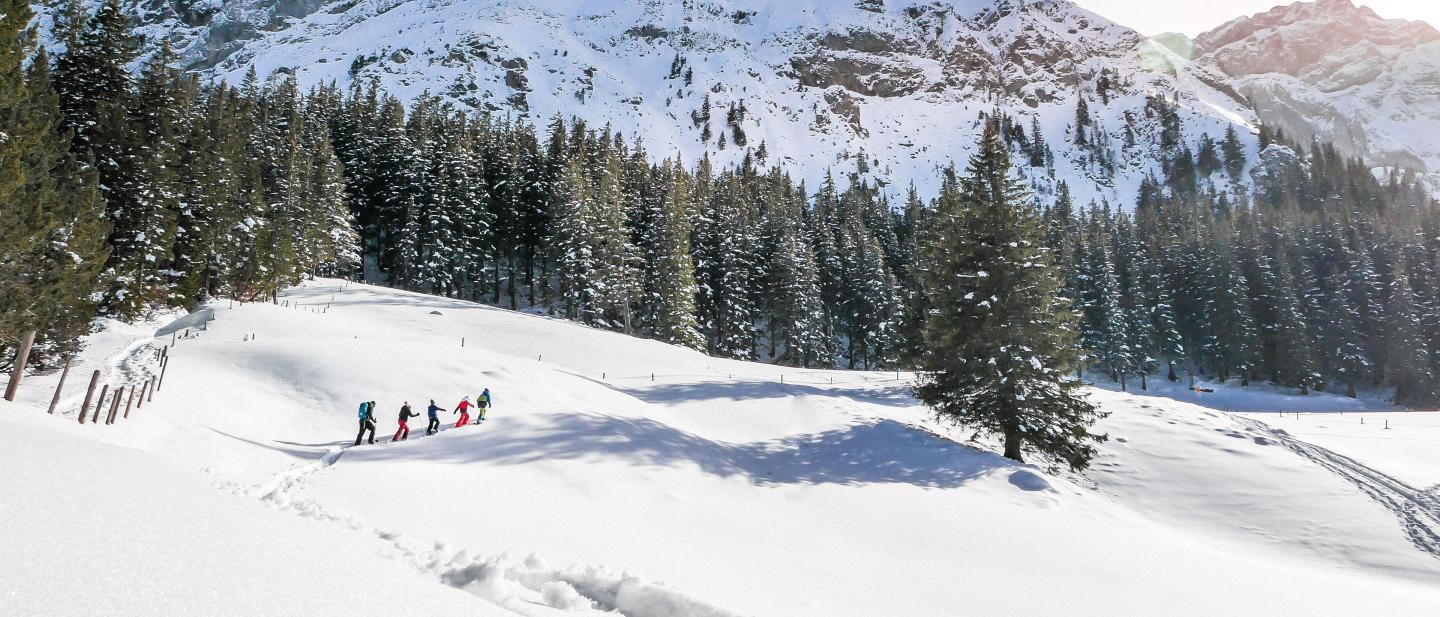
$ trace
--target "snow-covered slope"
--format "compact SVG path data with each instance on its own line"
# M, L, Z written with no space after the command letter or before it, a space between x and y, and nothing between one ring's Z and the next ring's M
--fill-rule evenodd
M1237 19L1195 39L1200 63L1231 76L1238 90L1250 99L1260 117L1304 142L1313 136L1334 142L1345 154L1362 155L1377 165L1401 166L1429 172L1440 172L1440 31L1425 22L1383 19L1369 9L1346 0L1319 0L1278 7L1263 13Z
M629 617L1012 614L1017 615L1291 615L1432 614L1440 610L1440 515L1432 498L1348 466L1344 473L1300 454L1262 424L1170 398L1094 390L1095 399L1113 414L1100 427L1112 435L1089 476L1057 475L961 444L969 435L935 425L907 393L908 374L813 371L724 360L557 320L392 290L321 280L281 295L294 306L214 304L217 320L172 348L164 387L153 401L111 427L74 422L90 369L136 380L152 368L153 329L111 324L74 368L56 417L43 414L57 376L32 377L15 404L0 402L0 466L0 615L342 614L351 615L584 615L614 609ZM418 421L409 441L351 448L358 400L378 400L384 436L404 400L422 409L430 397L447 407L489 386L497 404L486 423L425 436ZM1255 394L1251 403L1274 410L1284 399Z
M1216 72L1186 64L1134 32L1063 0L426 0L173 2L134 2L151 46L169 34L189 67L236 81L249 69L293 72L304 84L374 80L405 99L428 91L467 107L544 124L554 115L579 116L596 127L607 123L629 136L639 135L657 157L677 153L691 164L707 151L720 163L733 164L765 142L768 164L782 163L815 185L828 169L852 173L862 152L878 178L896 192L912 181L926 190L938 184L940 168L955 160L962 165L979 129L980 113L1009 112L1027 131L1036 117L1056 156L1054 177L1042 167L1028 170L1042 192L1066 178L1082 203L1093 198L1128 204L1141 178L1160 169L1158 126L1143 106L1149 93L1178 100L1191 146L1205 132L1218 139L1230 123L1253 124L1253 118ZM1073 144L1077 100L1086 97L1118 169L1113 179ZM703 104L708 95L711 139L702 142ZM1127 147L1124 131L1128 114L1136 145Z

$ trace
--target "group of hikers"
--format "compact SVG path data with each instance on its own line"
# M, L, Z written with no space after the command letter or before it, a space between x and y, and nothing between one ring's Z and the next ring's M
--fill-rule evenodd
M486 387L473 404L467 395L460 401L451 414L460 414L454 428L460 428L470 423L470 409L475 407L477 416L476 423L483 421L487 411L492 405L491 393ZM359 428L354 445L360 446L368 431L368 444L374 444L376 426L375 401L361 402L359 409ZM391 441L402 441L408 439L409 432L408 419L421 416L413 411L407 400L402 406L399 414L397 431ZM429 422L426 431L427 436L439 431L440 422L438 414L444 409L436 405L434 399L430 399L427 413Z

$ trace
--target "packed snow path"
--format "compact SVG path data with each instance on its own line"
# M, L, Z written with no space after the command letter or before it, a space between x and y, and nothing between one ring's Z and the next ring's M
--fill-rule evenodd
M1435 486L1428 490L1417 489L1397 479L1337 453L1295 438L1283 429L1273 428L1255 419L1236 417L1241 423L1257 431L1265 432L1297 454L1329 470L1351 482L1395 515L1411 542L1420 550L1440 559L1440 495Z

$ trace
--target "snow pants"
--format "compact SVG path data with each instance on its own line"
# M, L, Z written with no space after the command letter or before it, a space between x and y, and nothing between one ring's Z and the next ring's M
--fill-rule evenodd
M469 423L470 416L467 411L462 411L458 420L455 426L455 428L463 427Z
M392 440L393 441L399 441L408 439L408 423L405 421L400 421L399 426Z
M439 431L439 419L436 417L430 417L429 422L426 429L427 435L431 435Z
M369 431L369 444L374 444L376 426L373 420L366 419L359 422L359 430L354 445L359 446L367 430Z

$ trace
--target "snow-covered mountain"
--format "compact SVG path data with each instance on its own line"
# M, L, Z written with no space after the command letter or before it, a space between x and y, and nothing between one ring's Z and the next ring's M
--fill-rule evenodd
M1279 7L1257 15L1239 18L1195 39L1199 63L1227 74L1265 122L1277 126L1303 141L1313 136L1332 141L1347 154L1364 155L1375 164L1401 166L1433 172L1440 171L1440 30L1424 22L1382 18L1369 9L1346 0L1322 0Z
M1178 103L1186 143L1194 144L1204 132L1218 139L1231 124L1250 125L1255 119L1217 71L1185 63L1168 49L1065 0L345 0L133 1L150 46L168 34L189 68L236 81L248 70L293 72L304 84L377 80L387 90L407 98L429 91L468 107L545 123L554 115L572 116L642 137L652 153L696 160L707 150L719 163L734 163L764 142L767 163L783 163L813 183L831 169L849 174L863 152L874 175L896 191L913 181L923 189L936 185L941 167L965 158L986 112L1004 111L1028 132L1036 120L1054 153L1053 171L1043 165L1027 170L1042 192L1068 179L1082 200L1130 201L1140 180L1161 167L1160 122L1146 104L1149 95ZM1094 120L1090 147L1075 146L1076 107L1083 95Z

